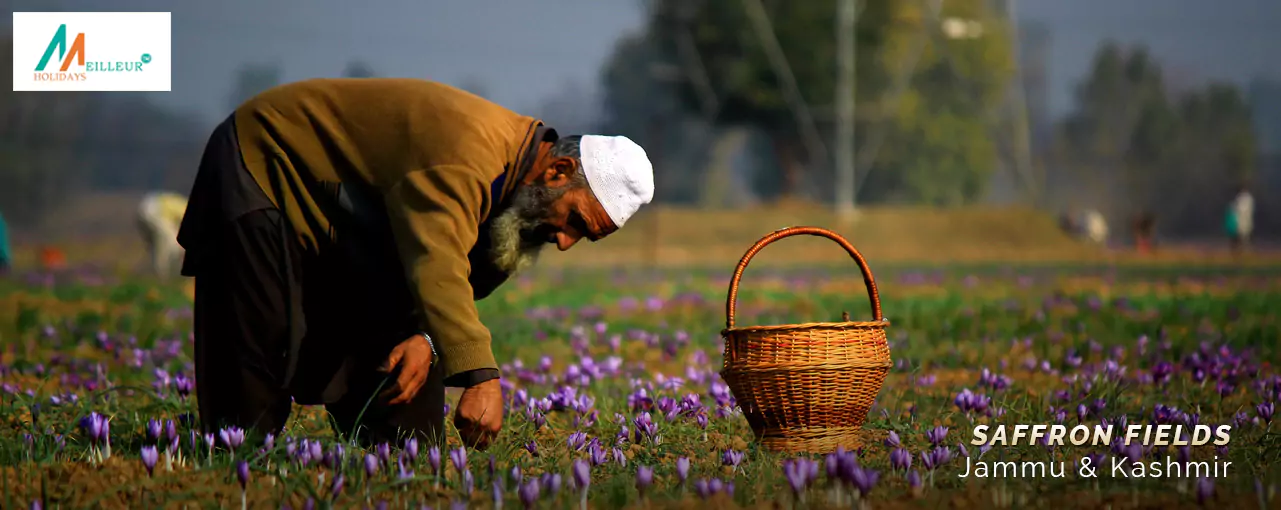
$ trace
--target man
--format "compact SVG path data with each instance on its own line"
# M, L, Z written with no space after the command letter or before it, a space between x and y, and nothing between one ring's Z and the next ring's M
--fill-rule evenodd
M1103 214L1096 209L1091 208L1086 210L1083 216L1082 223L1085 235L1092 243L1100 245L1106 245L1109 232L1107 222Z
M1150 211L1145 210L1136 216L1133 226L1137 249L1140 253L1147 254L1152 253L1154 246L1156 223L1155 215Z
M1248 245L1252 231L1253 223L1254 202L1247 186L1242 185L1226 211L1225 225L1229 238L1232 252L1240 252Z
M9 243L7 224L2 214L0 214L0 275L7 274L12 266L12 255Z
M408 432L435 441L443 431L444 386L465 388L457 404L454 422L467 445L485 449L500 431L503 411L499 375L487 328L481 323L473 300L484 298L510 276L529 266L547 243L566 251L584 237L595 242L615 231L653 196L652 167L643 149L624 137L561 137L551 128L466 92L420 79L312 79L277 87L247 101L211 135L178 239L187 251L183 274L195 277L196 380L201 422L208 429L227 423L268 433L282 428L289 414L291 396L300 404L325 404L339 432L378 443Z
M169 192L152 192L144 196L140 202L137 214L137 224L143 239L153 273L162 278L170 277L183 255L182 246L178 244L177 235L187 204L187 198L180 194Z

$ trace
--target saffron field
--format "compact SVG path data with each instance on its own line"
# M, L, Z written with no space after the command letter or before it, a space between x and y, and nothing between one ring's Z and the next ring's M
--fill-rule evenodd
M728 270L647 272L547 271L520 279L479 305L503 368L508 407L502 437L488 452L462 449L452 431L447 445L386 444L364 449L332 434L322 410L297 407L285 432L265 439L232 429L208 437L195 433L189 303L183 282L162 283L79 268L59 274L19 274L0 282L0 467L0 504L5 508L404 508L524 507L981 508L1007 507L1128 508L1223 506L1276 509L1281 448L1273 418L1281 388L1277 307L1281 300L1281 273L1273 270L977 266L942 269L879 268L875 265L895 364L867 420L863 449L824 456L777 455L758 450L734 399L718 376ZM737 323L750 325L839 320L842 310L856 319L870 314L860 275L848 266L790 269L752 266L744 276ZM1057 424L1231 424L1231 442L1223 447L971 445L974 425ZM1114 477L1112 462L1216 462L1232 462L1225 477ZM960 478L976 461L1062 461L1064 477ZM1074 467L1087 455L1099 468L1097 478L1081 478Z

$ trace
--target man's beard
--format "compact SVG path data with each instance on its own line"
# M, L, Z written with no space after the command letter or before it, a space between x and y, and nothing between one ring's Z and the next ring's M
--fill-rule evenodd
M510 205L495 218L490 227L491 244L490 257L493 264L500 270L511 276L529 268L536 262L542 250L549 242L551 232L546 225L546 219L553 203L565 193L566 188L549 188L542 184L533 184L519 187L515 190Z

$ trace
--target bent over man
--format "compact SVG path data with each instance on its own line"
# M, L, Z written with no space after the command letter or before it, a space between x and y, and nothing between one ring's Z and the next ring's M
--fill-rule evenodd
M583 238L596 241L614 232L654 196L652 167L643 149L625 137L561 136L542 123L450 86L417 79L311 79L271 89L247 101L213 132L203 158L178 239L187 252L182 274L195 277L196 382L201 421L206 430L230 424L266 433L281 430L290 413L291 397L300 404L325 404L339 431L370 441L389 441L406 432L434 441L443 430L445 386L464 388L454 418L465 444L485 449L500 431L503 415L498 366L474 303L535 260L540 249L551 243L565 251Z

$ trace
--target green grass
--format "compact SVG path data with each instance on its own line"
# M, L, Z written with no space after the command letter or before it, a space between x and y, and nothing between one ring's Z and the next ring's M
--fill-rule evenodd
M576 389L592 397L598 423L581 431L602 443L608 462L592 467L588 503L592 508L728 505L747 507L1029 507L1114 508L1240 504L1247 508L1273 508L1281 445L1274 426L1259 418L1258 404L1277 400L1278 322L1281 282L1276 269L1166 269L985 264L944 268L876 267L895 365L869 414L859 467L879 473L879 481L855 503L856 486L829 481L820 455L818 480L795 502L780 465L792 456L760 451L743 416L728 406L719 411L711 390L721 363L718 332L725 326L726 271L672 271L649 273L547 271L515 282L479 305L512 388L536 401L563 385L536 381L542 356L551 358L553 380L589 356L598 366L617 356L620 368ZM458 446L455 433L443 447L444 478L433 476L425 444L416 460L403 462L413 478L399 479L394 445L390 463L368 477L362 466L365 453L330 432L321 411L300 409L269 451L255 438L235 451L192 444L181 415L194 412L194 400L154 386L156 367L190 376L189 305L180 286L126 278L90 286L67 276L52 287L20 280L0 283L0 333L5 391L0 393L1 508L20 508L40 500L46 508L239 507L242 493L234 472L236 461L248 461L252 469L246 500L254 508L302 507L307 499L337 508L445 506L465 499L447 451ZM980 447L969 444L974 424L1053 424L1060 408L1068 425L1100 423L1101 418L1147 424L1159 413L1175 423L1233 424L1228 448L1191 447L1191 460L1231 460L1229 475L1203 483L1193 479L1078 477L1072 463L1089 454L1119 455L1108 447L994 446L980 457L985 461L1065 461L1066 478L960 479L966 466L958 442L977 460ZM568 447L575 410L547 412L545 427L535 427L524 406L512 405L500 441L487 452L468 451L476 505L492 506L491 455L506 484L504 507L522 505L509 472L517 466L525 479L558 472L564 481L558 495L539 494L540 508L573 508L581 502L571 483L571 462L591 455ZM857 319L869 313L861 278L848 268L813 267L802 270L748 269L740 296L738 325L836 321L844 310ZM648 386L652 401L696 393L708 416L706 430L693 418L668 419L651 410L661 441L635 441L637 411L628 404L637 383ZM168 439L160 441L160 463L150 478L139 459L148 419L175 420L181 458L167 468ZM286 438L321 440L325 453L344 443L346 460L332 467L313 460L303 467L286 452ZM111 418L111 457L103 460L77 424L92 411ZM944 444L956 458L931 472L923 467L921 453L933 449L925 434L940 425L949 429ZM912 455L919 487L891 467L884 439L892 431ZM953 400L963 388L990 398L991 414L962 412ZM733 482L735 491L703 500L694 486L698 479ZM637 466L653 467L656 480L642 501L635 482ZM979 384L983 369L1010 379L1003 390ZM675 464L681 456L692 461L687 484L678 483ZM1172 369L1167 382L1152 383L1152 372L1164 362ZM726 449L745 454L737 469L722 464ZM622 415L633 434L620 444L615 414ZM659 381L705 377L673 391ZM1178 451L1159 447L1145 454L1162 461ZM332 481L341 472L343 493L332 498ZM537 443L538 457L525 448Z

